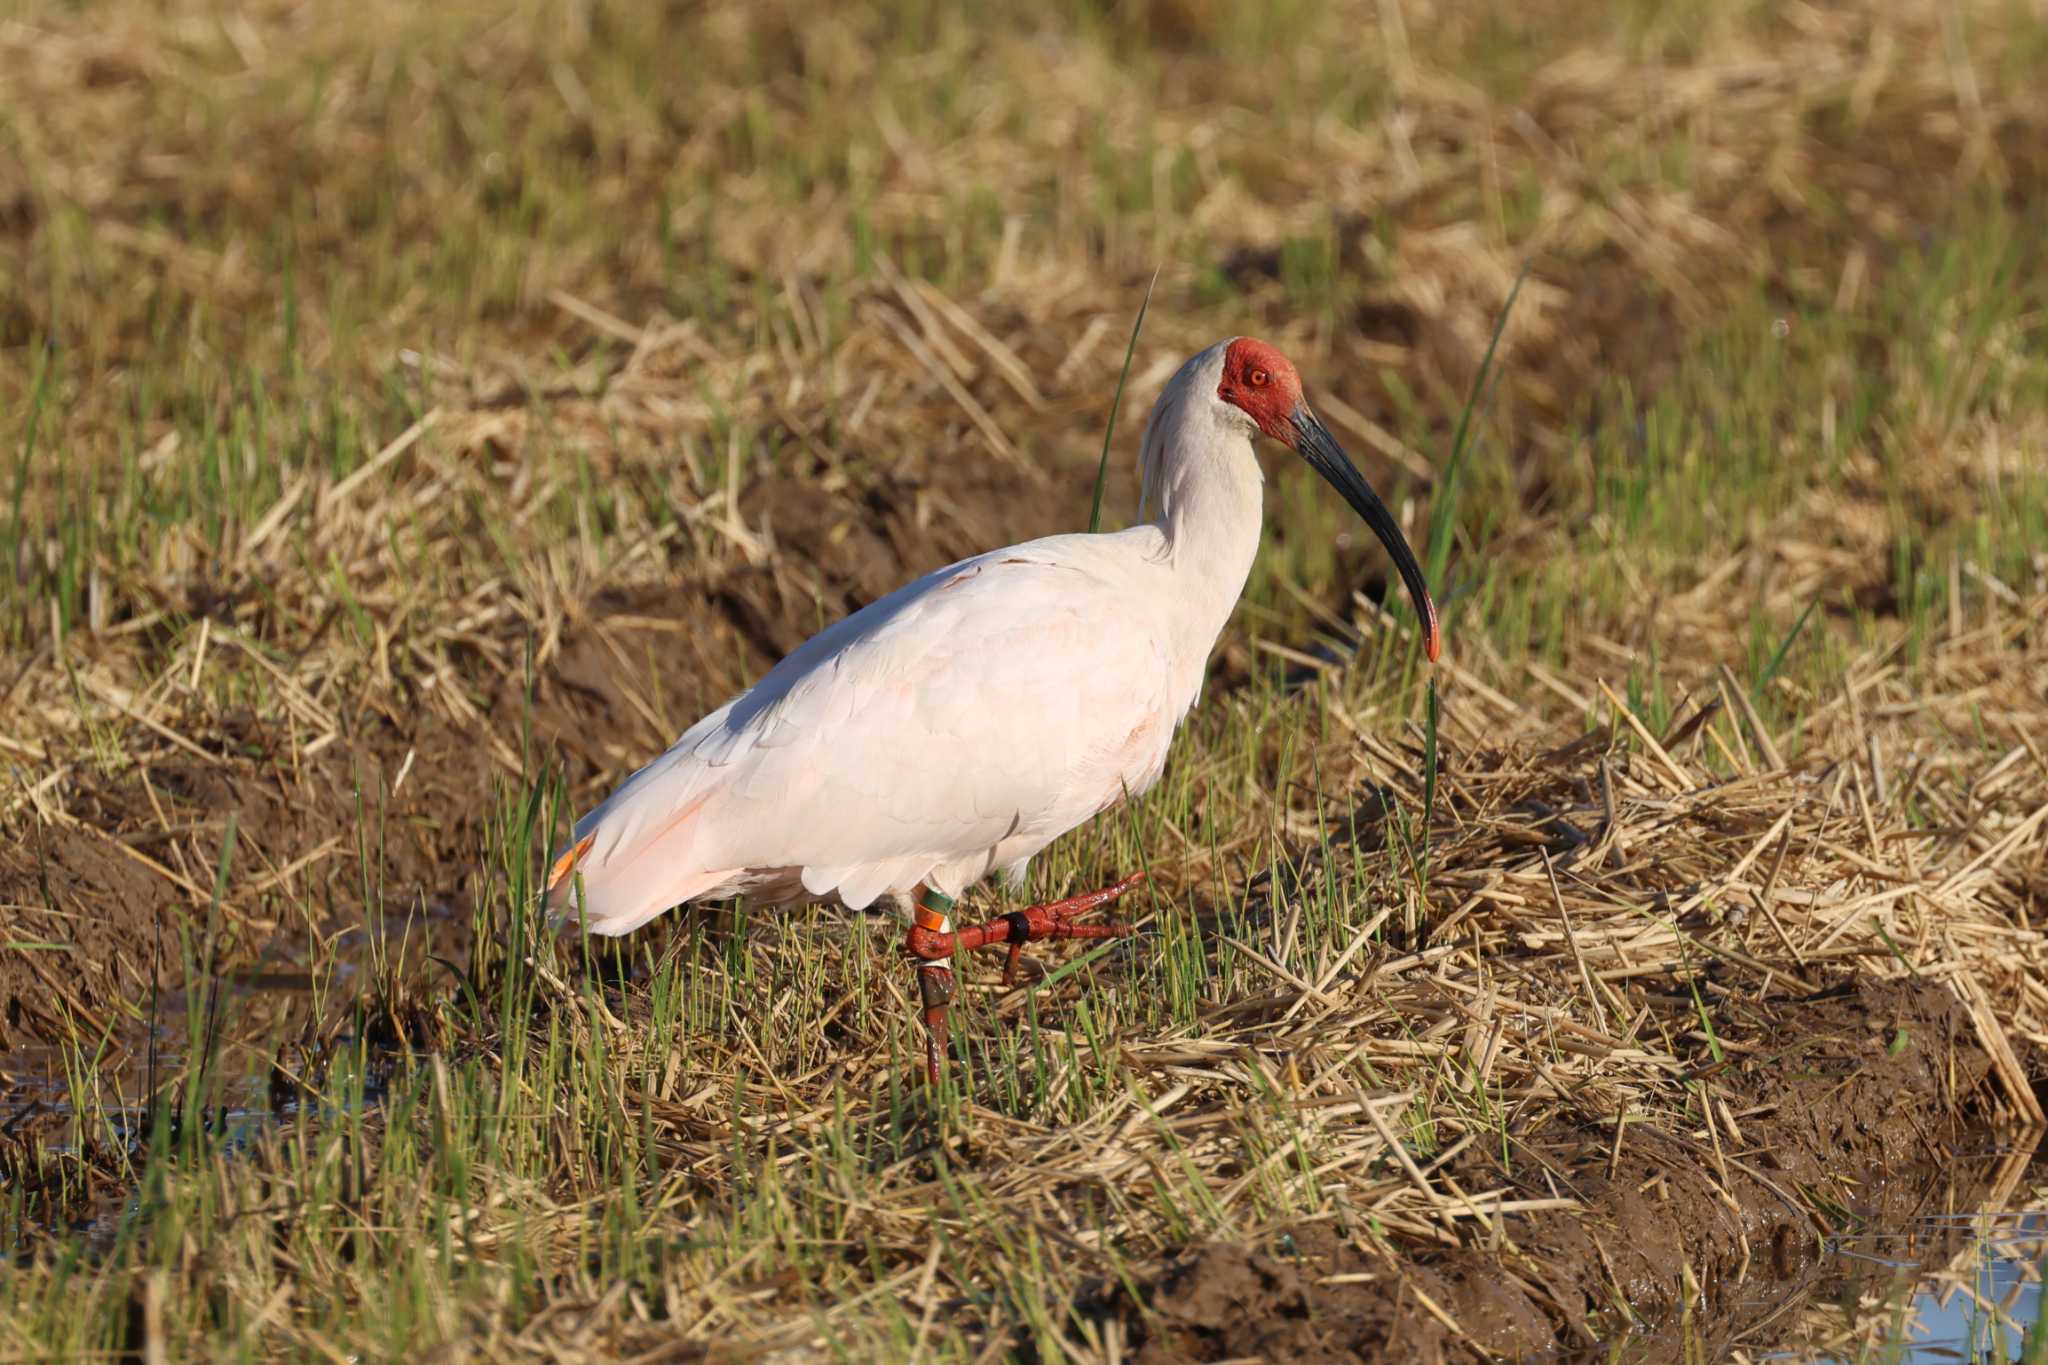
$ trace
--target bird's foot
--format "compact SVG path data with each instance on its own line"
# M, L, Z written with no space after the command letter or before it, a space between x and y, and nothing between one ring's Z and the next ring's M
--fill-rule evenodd
M1117 924L1081 924L1076 918L1122 896L1143 881L1145 874L1139 871L1109 887L1051 902L1030 906L982 924L951 930L945 912L919 904L905 942L908 955L917 963L922 1015L926 1030L925 1069L929 1084L939 1085L948 1039L948 1011L954 995L954 975L947 963L956 952L1003 944L1009 949L1003 977L1005 987L1014 985L1023 945L1034 940L1115 938L1136 932L1132 926Z
M1005 987L1014 985L1023 945L1034 940L1115 938L1136 932L1132 926L1112 923L1077 924L1076 918L1120 897L1144 881L1145 873L1139 871L1106 888L1024 908L985 923L947 932L916 924L909 932L906 946L912 957L926 962L949 958L956 952L1003 944L1009 948L1003 978Z
M1135 934L1135 926L1119 923L1076 923L1075 918L1121 897L1144 880L1145 874L1141 870L1108 887L1053 902L1031 906L994 922L1011 925L1002 980L1005 988L1015 986L1024 943L1038 939L1108 939Z

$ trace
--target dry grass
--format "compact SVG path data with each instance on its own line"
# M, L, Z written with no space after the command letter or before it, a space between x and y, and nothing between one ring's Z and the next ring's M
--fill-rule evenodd
M5 1030L23 1095L41 1068L65 1075L62 1110L8 1124L7 1205L24 1258L0 1320L47 1351L143 1346L607 1358L718 1339L737 1352L1115 1357L1172 1340L1160 1267L1189 1246L1334 1227L1350 1250L1313 1317L1383 1325L1450 1354L1527 1338L1446 1268L1483 1254L1563 1341L1624 1331L1623 1300L1666 1309L1763 1251L1714 1209L1853 1204L1852 1165L1901 1157L1873 1096L1896 1084L1915 1123L2042 1119L2048 867L2048 379L2040 250L2048 14L2003 0L1834 7L1151 3L968 15L925 5L440 8L27 9L0 25L0 79L18 92L0 149L0 400L8 412L0 714ZM612 957L524 939L526 890L556 802L584 803L822 622L952 555L1080 523L1127 320L1163 261L1120 432L1184 354L1224 333L1254 329L1286 348L1425 551L1453 615L1435 725L1405 624L1351 587L1380 566L1299 471L1274 466L1271 543L1167 784L1128 816L1076 833L1041 872L1057 886L1146 865L1150 935L1013 994L970 988L957 1090L932 1099L905 1083L913 1026L891 932L819 912L745 925L693 916ZM238 997L218 1050L201 991L173 1097L134 1111L159 974L173 985L262 961L308 975L303 1002ZM1565 1255L1560 1229L1601 1225L1635 1161L1702 1233L1635 1269ZM1870 1001L1955 999L1959 1031L1836 1014L1784 1049L1810 998L1848 983ZM1521 263L1530 264L1466 458L1443 455ZM1756 1143L1825 1145L1801 1111L1846 1115L1841 1169L1772 1176ZM263 1076L290 1121L210 1138L198 1115ZM79 1242L51 1231L140 1190ZM1818 1054L1841 1085L1802 1090Z

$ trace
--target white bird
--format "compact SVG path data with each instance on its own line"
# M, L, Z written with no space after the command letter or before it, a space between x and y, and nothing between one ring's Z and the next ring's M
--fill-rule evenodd
M820 632L771 669L756 685L702 719L579 822L549 871L547 899L558 916L608 936L628 933L676 904L744 895L758 905L821 900L859 909L885 897L912 919L907 946L920 971L930 1077L936 1082L945 1049L953 951L1008 942L1011 960L1030 938L1110 937L1122 926L1074 923L1074 916L1122 893L1138 880L952 931L952 899L995 869L1020 874L1033 854L1098 813L1152 787L1161 775L1174 731L1199 695L1209 656L1247 580L1261 537L1263 477L1251 443L1261 433L1296 451L1347 500L1384 543L1416 603L1430 661L1439 655L1439 623L1420 566L1388 511L1306 403L1296 369L1272 346L1243 336L1217 343L1184 363L1157 400L1139 446L1143 503L1154 519L1117 533L1057 535L968 558L921 577Z

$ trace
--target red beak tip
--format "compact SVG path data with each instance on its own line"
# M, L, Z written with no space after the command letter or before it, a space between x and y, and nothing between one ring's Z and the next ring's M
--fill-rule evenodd
M1429 632L1426 639L1426 654L1429 661L1433 664L1439 660L1441 645L1440 635L1436 629L1432 628Z

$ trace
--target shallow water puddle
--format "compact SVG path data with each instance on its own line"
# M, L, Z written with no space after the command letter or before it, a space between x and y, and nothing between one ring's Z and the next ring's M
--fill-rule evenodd
M2033 1360L2048 1360L2048 1326L2043 1326L2043 1269L2048 1263L2048 1212L1981 1214L1962 1221L1973 1237L1970 1252L1962 1262L1923 1277L1899 1322L1892 1330L1878 1358L1916 1365L1960 1361L2018 1361L2024 1359L2029 1332L2037 1338ZM1844 1247L1842 1255L1882 1257L1883 1252ZM1869 1353L1835 1359L1867 1359Z
M1876 1216L1851 1220L1828 1239L1818 1268L1821 1282L1809 1293L1797 1345L1764 1357L1777 1360L1882 1361L1916 1365L1950 1362L2048 1361L2048 1326L2043 1326L2042 1272L2048 1268L2048 1168L2041 1163L2042 1134L2032 1134L2018 1142L1989 1140L1926 1186L1920 1209L1901 1211L1896 1200L1880 1200Z
M44 1129L44 1146L53 1152L73 1149L50 1125L83 1116L94 1133L128 1148L145 1135L153 1118L144 1097L167 1088L173 1096L184 1084L196 1051L208 1053L205 1103L209 1125L228 1134L232 1151L266 1127L298 1114L307 1096L294 1088L279 1086L270 1066L274 1058L291 1059L290 1040L309 1035L308 1021L323 1014L344 1019L352 997L345 993L358 972L354 963L335 963L320 975L306 970L254 970L225 977L217 1000L192 999L183 991L169 991L150 1001L140 1022L113 1030L103 1039L17 1047L0 1056L0 1136L31 1125ZM350 1045L354 1036L339 1023L324 1030L330 1045ZM382 1065L363 1093L365 1104L381 1098Z
M1781 1234L1768 1249L1762 1248L1745 1281L1700 1312L1609 1343L1579 1358L1609 1362L1719 1361L1860 1365L2048 1364L2048 1334L2043 1287L2048 1255L2048 1133L1985 1136L1960 1144L1961 1156L1947 1166L1906 1168L1859 1188L1857 1196L1833 1207L1828 1234L1801 1245L1799 1236Z
M2042 1339L2031 1360L2048 1360L2048 1337L2042 1337L2042 1272L2048 1252L2048 1213L2011 1211L1929 1218L1924 1227L1857 1234L1840 1239L1827 1253L1843 1268L1844 1287L1833 1295L1815 1294L1808 1315L1837 1314L1838 1332L1755 1357L1767 1361L1891 1362L1895 1365L1933 1365L1937 1362L2011 1362L2024 1360L2029 1332ZM1965 1249L1951 1256L1917 1257L1915 1247L1930 1241L1948 1243L1960 1235Z

